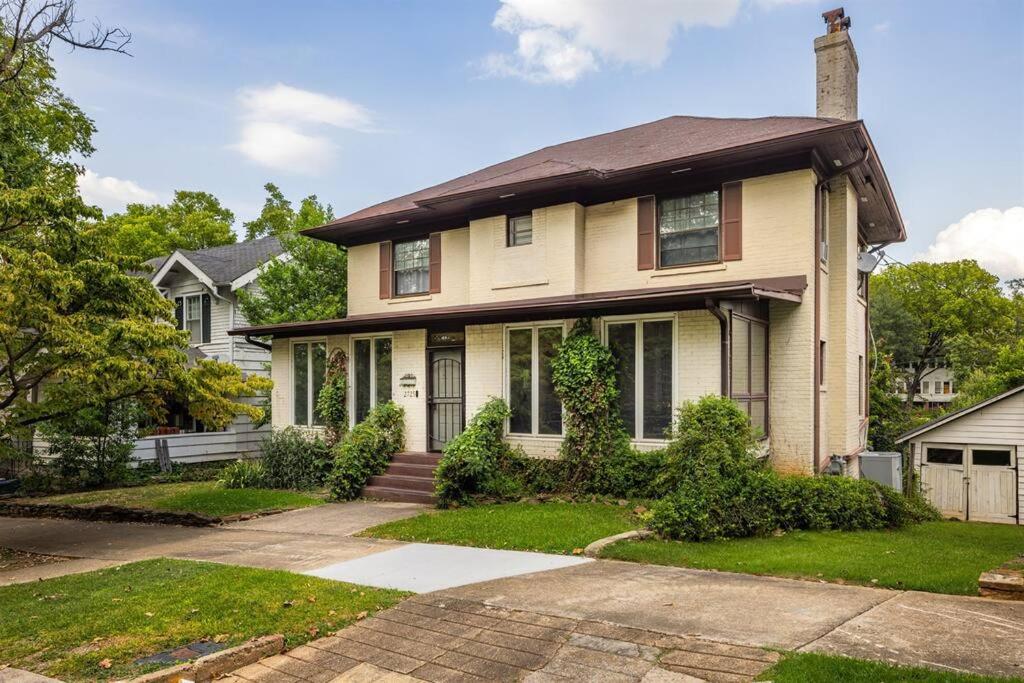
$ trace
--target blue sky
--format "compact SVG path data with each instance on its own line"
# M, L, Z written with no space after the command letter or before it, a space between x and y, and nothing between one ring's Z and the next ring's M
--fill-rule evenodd
M85 162L84 194L110 212L130 201L167 201L174 189L203 189L216 195L244 221L258 213L266 181L276 182L294 201L313 192L343 214L549 144L680 114L715 116L814 115L814 37L824 32L820 13L836 3L793 0L439 0L319 2L80 0L79 18L120 25L133 33L132 55L55 51L61 85L97 122L96 153ZM888 251L899 259L976 257L1005 277L1024 276L1024 2L934 2L845 2L860 60L860 111L882 157L910 233L909 241Z

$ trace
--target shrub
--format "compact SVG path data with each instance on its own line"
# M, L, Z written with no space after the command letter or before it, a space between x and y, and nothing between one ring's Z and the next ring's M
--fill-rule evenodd
M340 500L350 500L356 498L370 477L383 473L386 469L392 455L402 450L404 446L404 410L392 401L373 408L365 420L354 427L334 449L335 456L332 470L327 480L333 497Z
M627 447L617 449L601 456L597 461L589 490L594 493L625 498L641 498L650 499L663 497L668 491L663 475L667 465L667 451L663 449L643 451Z
M672 441L666 450L667 468L660 480L673 492L652 505L648 526L667 538L703 541L720 538L766 535L777 529L854 530L898 527L938 517L938 513L919 496L909 497L873 482L842 477L781 477L752 454L753 441L745 414L728 399L710 396L680 409Z
M88 488L124 482L128 477L131 458L139 432L138 425L145 413L135 401L126 400L104 405L100 407L84 409L49 425L44 433L49 442L49 454L55 458L54 465L56 470L66 487L74 487L76 482L81 486Z
M265 469L263 464L260 460L252 459L240 459L225 467L222 471L218 482L220 486L230 489L260 488L265 486Z
M504 426L511 413L505 401L492 397L472 418L462 433L450 441L446 446L435 474L435 489L439 508L468 503L475 496L512 497L518 488L514 472L523 473L529 466L524 457L515 452L503 439Z
M332 458L330 449L319 435L310 435L293 426L272 432L264 438L262 444L262 460L265 477L263 485L270 488L295 489L308 489L323 486L330 470Z
M552 364L552 377L556 393L563 405L563 426L564 436L560 449L561 458L566 462L567 484L575 490L592 490L598 461L607 454L629 452L629 438L623 428L618 405L619 392L616 381L616 359L610 350L594 335L592 320L584 318L577 321L571 332L560 345Z

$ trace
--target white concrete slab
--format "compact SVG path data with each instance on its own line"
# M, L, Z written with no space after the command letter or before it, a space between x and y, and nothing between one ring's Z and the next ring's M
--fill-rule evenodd
M586 563L593 561L587 558L518 551L495 550L436 544L410 544L398 548L304 572L309 575L376 587L397 589L422 593Z

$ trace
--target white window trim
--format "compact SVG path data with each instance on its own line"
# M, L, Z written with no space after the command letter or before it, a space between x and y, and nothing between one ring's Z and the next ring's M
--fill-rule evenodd
M356 413L356 375L355 346L357 341L367 340L370 344L370 407L371 411L377 404L377 375L376 348L375 339L387 339L392 341L392 400L395 396L394 389L394 342L392 333L377 334L360 335L350 337L348 357L349 371L348 393L349 417L350 427L354 427L356 423L355 419Z
M503 372L502 383L504 400L510 407L510 355L509 334L511 330L522 329L528 329L533 330L531 344L531 433L512 432L510 428L510 418L505 421L505 432L509 437L518 438L561 440L564 436L564 404L562 408L562 416L561 431L557 434L539 434L540 413L539 408L539 337L537 330L543 328L561 328L563 342L568 333L566 320L553 320L541 322L505 324L503 331L502 351L503 355Z
M967 445L962 443L934 442L922 442L921 447L920 461L922 465L927 466L962 468L966 468L969 457L969 449ZM962 452L962 460L960 464L934 463L928 461L928 448L959 450Z
M307 395L307 422L303 424L296 423L295 408L295 378L294 347L298 344L306 344L311 346L307 355L307 380L312 379L312 345L318 343L324 343L325 353L329 358L329 351L326 338L322 337L315 338L293 338L289 340L289 394L291 398L289 403L290 425L310 429L319 429L323 426L314 424L315 405L313 401L313 382L308 380L306 389Z
M199 303L199 337L198 341L188 340L191 345L198 345L202 344L206 332L204 325L202 310L202 301L203 293L196 294L183 294L179 296L182 298L182 323L184 331L189 331L188 305L189 299L198 299ZM211 320L212 318L212 301L211 303Z
M822 264L828 264L829 260L829 239L830 223L829 219L830 211L830 191L826 185L821 188L821 199L820 206L821 210L820 223L820 233L819 238L821 245L820 260Z
M642 436L643 430L643 327L642 323L656 321L670 321L672 325L672 345L671 412L673 421L678 407L679 378L678 373L679 323L677 314L652 313L654 314L611 316L601 319L601 340L603 345L608 346L608 325L613 324L632 323L636 324L635 330L636 338L636 355L634 372L636 380L635 432L629 436L632 444L663 444L669 440L665 438L648 438Z

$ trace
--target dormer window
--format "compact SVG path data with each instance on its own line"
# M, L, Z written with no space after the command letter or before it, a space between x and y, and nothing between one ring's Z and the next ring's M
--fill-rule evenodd
M394 281L396 296L426 293L429 289L429 269L430 251L428 238L406 241L394 243Z
M720 261L720 228L719 191L712 191L681 197L661 199L658 203L658 235L659 267L668 267Z
M532 214L525 214L517 216L509 216L507 220L507 246L511 247L532 244Z

